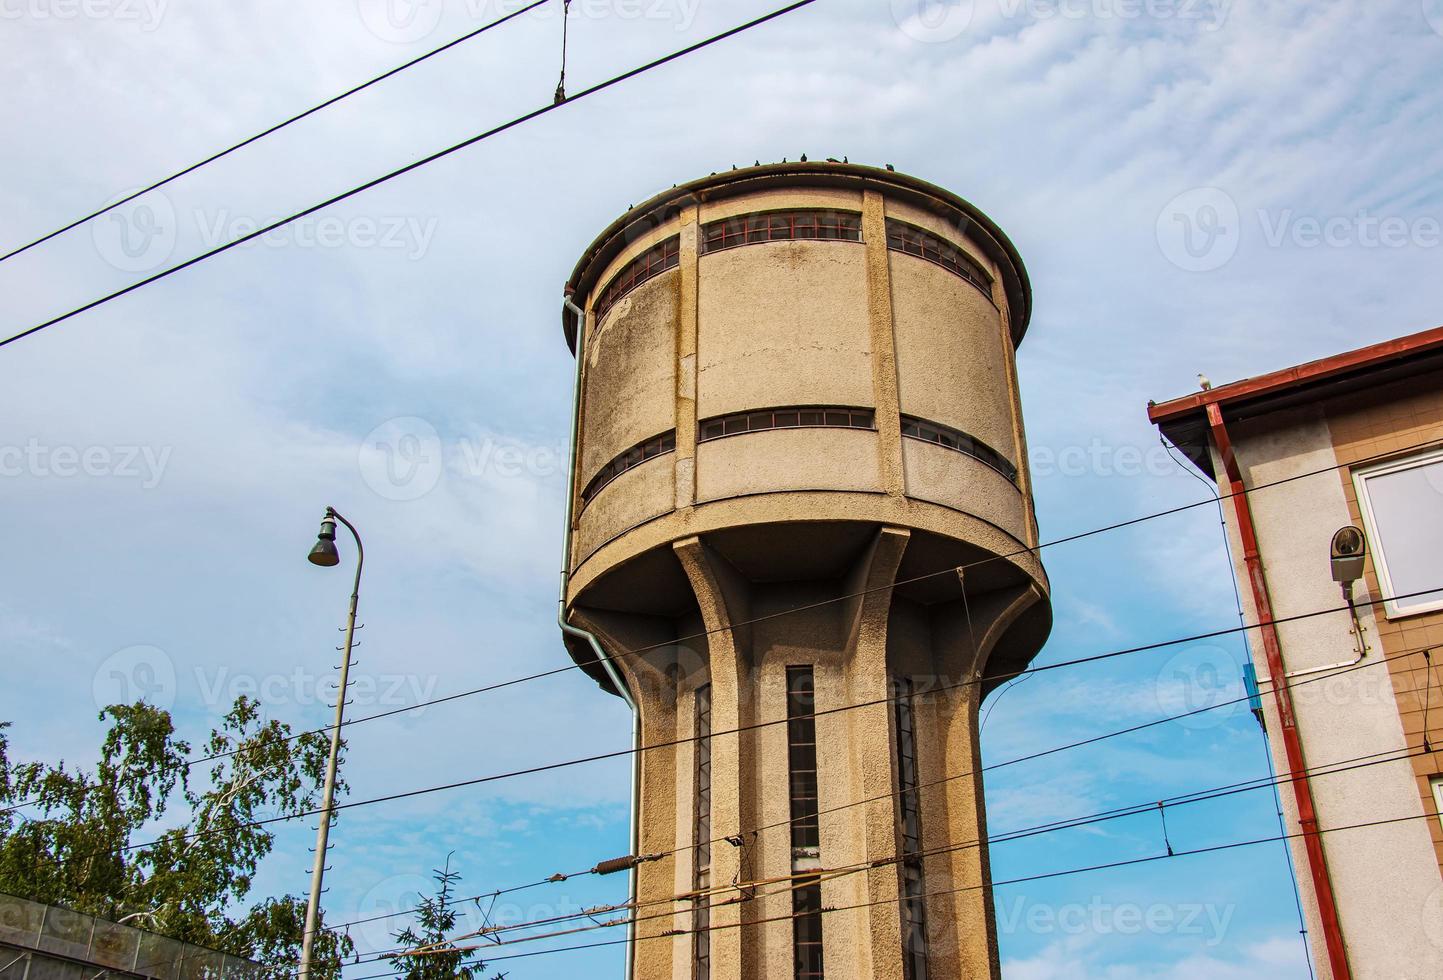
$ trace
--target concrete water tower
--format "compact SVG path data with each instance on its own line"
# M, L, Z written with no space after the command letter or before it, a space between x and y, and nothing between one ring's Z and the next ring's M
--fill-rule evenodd
M924 979L998 976L977 737L977 706L996 678L1027 665L1052 625L1047 579L1040 563L1014 357L1030 317L1030 288L1022 262L1004 233L981 211L948 191L890 170L815 161L737 169L675 187L629 210L594 240L570 279L563 329L578 360L577 429L561 614L570 653L602 686L636 707L641 744L678 743L639 754L634 854L662 856L638 864L633 885L639 903L627 967L638 980L834 977Z

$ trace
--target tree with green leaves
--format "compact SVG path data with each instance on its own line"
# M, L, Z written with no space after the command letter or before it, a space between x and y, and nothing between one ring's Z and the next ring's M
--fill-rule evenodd
M4 723L0 723L0 891L69 908L271 965L278 976L292 974L300 954L305 915L305 899L287 895L246 903L259 863L274 848L273 824L258 822L314 808L323 781L330 735L310 732L294 737L286 724L261 720L257 701L241 696L205 743L207 785L198 786L186 761L192 746L177 737L170 713L143 702L108 706L98 717L110 723L94 771L10 759ZM338 978L342 958L355 952L350 937L322 930L316 938L313 973L320 980ZM186 813L184 821L161 831L153 829L174 809Z
M485 969L484 963L478 960L475 949L459 947L448 938L455 931L458 915L452 903L452 885L461 878L460 873L449 871L450 854L444 867L433 872L438 884L436 896L422 896L415 911L416 921L395 934L394 938L402 951L383 957L395 966L399 980L476 980L476 975ZM501 980L500 974L491 980Z

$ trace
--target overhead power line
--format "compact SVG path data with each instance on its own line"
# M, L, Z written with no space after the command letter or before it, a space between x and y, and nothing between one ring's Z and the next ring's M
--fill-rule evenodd
M479 36L550 1L546 0L534 0L528 5L494 20L470 32L431 50L263 130L164 178L123 196L100 208L26 244L0 255L0 262L7 260L164 186L236 151L254 143L320 111L456 46Z
M788 719L784 717L757 722L731 729L713 732L707 736L689 736L550 763L374 797L335 804L330 810L338 811L406 799L542 773L689 744L702 739L742 733L787 724ZM1086 739L1005 762L984 767L984 771L1026 761L1152 727L1214 709L1218 706L1209 706ZM812 716L820 718L845 712L895 703L899 696L890 696L862 702L815 710ZM1183 641L1175 640L1149 646L1101 654L1035 669L1039 671L1097 661L1128 653L1168 646ZM321 807L252 822L244 826L258 826L316 815L323 811ZM938 685L925 693L929 695L974 686L977 680ZM158 840L146 843L125 845L117 850L123 852L154 846L166 840ZM200 830L168 839L175 843L215 832ZM1318 614L1313 613L1291 618L1299 619ZM1384 662L1381 657L1369 664ZM1416 594L1430 594L1434 589Z
M697 736L594 756L409 791L381 797L334 805L333 811L343 810L553 770L605 759L697 741ZM1199 708L1043 750L983 767L984 772L1018 764L1190 717L1249 700L1247 695L1240 698ZM93 851L91 855L129 851L165 843L173 845L217 833L267 825L318 814L319 808L291 814L247 822L236 827L196 831L171 835L143 844L126 845L119 848ZM1403 651L1285 685L1290 689L1328 680L1354 670L1375 666L1433 649L1429 646ZM892 702L895 697L815 711L818 717ZM727 731L714 732L705 738L713 738L783 723L785 718L750 725ZM929 693L965 686L965 683L940 687ZM505 890L515 891L541 884L538 882ZM850 805L863 805L876 800L862 800Z
M68 320L190 267L405 174L628 80L817 2L817 0L797 0L788 5L581 90L562 101L547 104L446 148L428 155L380 176L163 270L0 341L2 347Z
M701 630L665 641L614 653L611 659L621 660L658 649L708 637L712 634L742 627L943 575L956 574L993 561L1006 560L1169 516L1217 501L1254 493L1298 480L1396 456L1400 453L1443 446L1442 439L1422 442L1396 450L1306 471L1224 495L1143 515L1043 542L1035 546L925 573L885 586L875 587L777 611L720 627ZM344 728L567 673L582 668L579 664L571 663L558 667L346 720ZM1248 630L1338 611L1346 611L1349 607L1337 607L1295 617L1286 617L1182 638L1109 654L1114 656L1244 632ZM160 774L234 756L239 749L200 757L155 771ZM1083 659L983 678L987 681L1003 681L1084 661ZM285 741L293 741L308 735L329 733L332 725L288 735ZM0 808L0 815L38 802L34 799Z
M1259 777L1161 800L1169 806L1194 801L1198 794L1207 794L1209 798L1280 785L1313 775L1325 775L1408 758L1413 755L1396 755L1397 750L1389 750L1317 765L1301 771L1302 775L1288 773ZM1109 738L1132 733L1249 701L1251 696L1244 696L1090 738L982 767L983 772L1014 765ZM1430 651L1435 647L1423 646L1352 665L1330 673L1312 676L1283 686L1290 691L1311 684L1334 680L1341 675ZM799 818L791 818L710 839L646 855L648 859L669 857L705 845L717 845L737 836L752 837L771 830L789 827ZM887 800L913 790L895 791L826 808L817 812L819 816ZM571 879L596 873L595 867L567 874L558 874L534 883L476 896L480 898ZM1160 801L1150 800L1144 804L1112 810L1083 819L1088 823L1100 817L1123 816L1146 811L1157 806ZM967 770L919 784L913 789L920 791L977 774L975 770ZM992 837L992 842L1002 842L1026 835L1026 830ZM412 910L404 910L384 917L406 914ZM331 928L339 929L351 923L340 923ZM1379 759L1380 755L1394 758Z
M1085 866L1071 868L979 884L966 885L929 892L921 897L931 898L988 888L994 889L1007 886L1098 872L1187 857L1211 854L1305 837L1386 826L1421 819L1439 819L1440 813L1429 811L1420 813L1324 828L1310 832L1300 832L1238 841ZM509 960L613 946L632 941L673 940L684 936L792 920L797 917L797 912L737 923L714 924L699 928L675 928L664 933L627 939L609 940L484 957L488 965ZM819 910L823 914L851 911L904 901L905 895L840 906L824 906ZM348 980L376 980L396 976L396 970L345 979ZM628 924L626 919L603 927Z
M1153 800L1077 817L1048 822L990 837L986 840L989 846L1141 815L1155 814L1160 807L1177 808L1231 797L1309 778L1332 775L1403 761L1429 754L1426 750L1399 753L1396 749L1317 766L1283 777L1260 777L1159 800ZM756 887L772 882L753 880L717 886L704 892L692 891L637 903L623 903L464 933L443 941L449 944L480 937L499 945L554 938L553 934L522 936L508 940L498 939L500 935L543 926L556 925L614 912L691 902L729 892L747 893ZM981 846L976 839L964 842L952 842L892 857L833 868L822 868L800 873L800 877L819 876L826 880L861 872L885 864L916 857L925 858ZM375 961L407 948L397 948L373 951L369 961ZM634 918L637 922L674 915L672 911ZM711 908L737 903L731 900L707 905ZM850 806L872 801L860 801Z
M762 721L700 737L692 736L478 777L334 805L331 811L339 811L480 785L688 744L703 738L713 738L787 724L787 718ZM1106 733L983 767L982 772L1002 768L1154 727L1247 700L1246 696L1230 702L1223 702ZM219 832L214 829L193 831L139 844L130 844L114 849L119 852L133 851L166 843L173 844ZM895 696L816 710L813 715L819 718L854 710L894 703ZM1431 650L1432 646L1400 652L1302 682L1297 685L1333 677L1348 670L1384 663L1400 657ZM320 807L291 814L247 822L226 832L307 817L321 813ZM969 686L976 681L965 681L931 688L929 695ZM1092 659L1103 659L1113 654L1104 654ZM96 850L96 854L110 852Z

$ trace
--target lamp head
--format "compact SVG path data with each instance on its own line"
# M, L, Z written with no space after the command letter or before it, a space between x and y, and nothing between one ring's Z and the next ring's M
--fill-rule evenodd
M339 564L339 555L335 544L336 530L335 520L328 514L323 520L318 535L318 539L308 555L308 560L313 564L324 567L331 567Z
M1363 532L1355 526L1349 525L1338 530L1333 536L1330 549L1330 559L1333 581L1349 585L1363 576L1366 542Z

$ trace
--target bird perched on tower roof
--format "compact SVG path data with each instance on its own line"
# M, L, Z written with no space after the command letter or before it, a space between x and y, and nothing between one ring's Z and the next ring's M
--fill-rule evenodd
M1201 390L1206 391L1211 390L1212 386L1212 382L1203 374L1199 373L1197 377Z

